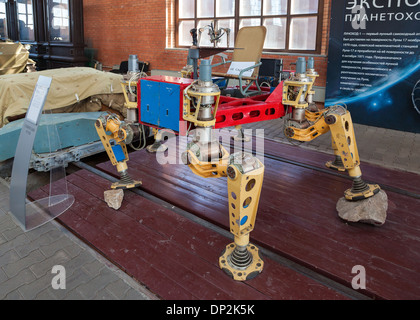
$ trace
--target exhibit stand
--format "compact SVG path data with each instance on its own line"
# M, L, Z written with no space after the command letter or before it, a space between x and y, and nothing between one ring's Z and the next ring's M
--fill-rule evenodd
M35 137L52 80L52 78L43 76L39 76L22 128L18 142L14 159L11 179L9 203L11 207L9 211L24 231L28 231L38 227L57 217L71 207L74 202L74 197L68 193L65 169L64 164L51 169L50 171L50 185L33 192L28 197L27 192L28 175ZM59 137L56 125L52 124L48 126L48 140L50 146L59 144Z

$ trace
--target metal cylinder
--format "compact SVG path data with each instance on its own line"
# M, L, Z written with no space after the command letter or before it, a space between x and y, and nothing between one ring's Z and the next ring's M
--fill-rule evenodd
M305 102L305 97L302 93L301 97L300 95L299 104L304 104ZM305 86L303 92L306 92L307 90L307 86Z
M190 48L188 52L188 58L193 60L194 59L199 59L199 50L196 48Z
M219 87L211 81L207 81L205 82L199 79L196 83L192 85L192 91L193 89L196 93L211 94L213 93L217 95L220 91ZM215 95L202 95L201 100L201 105L204 106L208 106L212 105L215 101ZM201 78L201 74L200 72L200 76Z
M306 61L304 57L298 57L296 64L296 73L299 74L305 74L306 72Z
M131 108L127 108L127 114L126 121L129 122L137 122L138 118L137 117L137 109Z
M308 64L307 69L314 69L314 59L313 57L309 57L308 60Z
M138 58L137 55L129 55L128 64L128 72L139 72L138 62Z
M309 94L308 92L307 99L308 104L312 104L314 102L313 97L314 99L313 94Z
M212 67L210 63L210 60L201 60L200 68L200 72L199 79L204 82L208 82L212 81L212 77L211 73L212 71Z
M206 143L212 142L213 138L212 133L212 128L210 127L199 127L196 129L195 136L195 140L198 141L203 144Z
M212 108L210 107L201 107L198 114L197 119L197 120L204 121L210 121L214 119L213 113L212 112Z
M305 120L306 120L305 111L305 109L303 108L295 108L293 111L293 116L292 120L294 121L301 122Z
M124 138L124 141L127 145L133 142L139 141L141 137L141 132L139 126L136 124L124 123L121 127L121 138ZM125 137L124 137L124 133L125 133Z

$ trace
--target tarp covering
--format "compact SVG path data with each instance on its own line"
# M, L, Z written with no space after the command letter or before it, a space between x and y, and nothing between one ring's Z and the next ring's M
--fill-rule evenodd
M28 61L29 55L29 51L25 49L25 48L21 43L7 42L0 42L0 75L10 74L14 74L19 73L23 71Z
M8 123L10 118L25 114L29 105L39 75L43 75L52 78L52 82L50 90L48 94L44 110L52 110L52 113L87 112L97 111L101 110L102 104L118 111L124 115L124 97L122 93L121 82L123 76L85 67L54 69L37 72L29 73L6 75L0 76L0 128Z

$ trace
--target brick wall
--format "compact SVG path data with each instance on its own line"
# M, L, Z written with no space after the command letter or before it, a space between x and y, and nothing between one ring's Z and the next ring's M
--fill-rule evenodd
M125 0L84 0L84 22L85 40L89 46L98 49L97 59L105 66L113 66L128 58L129 54L137 54L140 60L149 62L151 69L178 71L186 64L187 50L167 49L167 16L173 16L171 0L145 0L141 1ZM325 87L328 49L328 38L330 23L330 6L331 0L324 0L323 39L322 37L321 55L315 56L316 69L321 74L315 85ZM269 55L265 54L264 57L271 58L283 58L285 67L296 60L299 55ZM169 22L169 35L171 31Z

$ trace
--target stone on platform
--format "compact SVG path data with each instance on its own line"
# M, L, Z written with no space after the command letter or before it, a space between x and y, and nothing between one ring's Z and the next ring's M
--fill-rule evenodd
M124 191L121 189L116 189L114 190L110 190L104 191L104 199L108 206L116 210L118 210L121 206L124 195Z
M355 201L350 201L345 199L344 197L339 199L337 203L336 208L340 217L345 220L351 222L359 222L371 224L378 226L383 225L386 220L388 205L388 198L386 193L382 190L374 196L363 200Z

